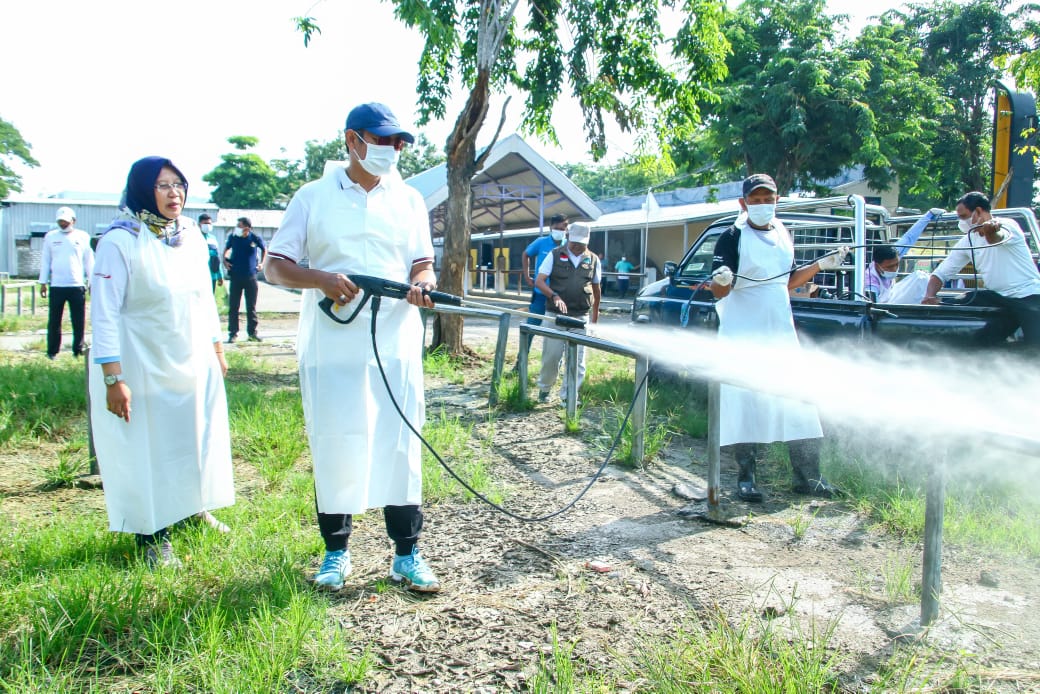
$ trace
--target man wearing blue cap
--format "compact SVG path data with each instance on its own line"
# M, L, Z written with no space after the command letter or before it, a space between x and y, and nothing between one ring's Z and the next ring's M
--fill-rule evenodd
M294 196L268 249L267 279L277 284L303 290L297 348L304 413L313 461L319 527L326 551L313 581L320 587L338 591L352 569L348 544L354 514L383 507L386 530L396 549L390 572L391 579L419 592L437 592L441 585L416 546L424 522L421 507L421 448L390 400L372 349L371 303L348 325L336 323L319 311L318 302L327 297L339 308L361 298L349 275L364 274L414 285L405 302L385 297L378 316L377 348L389 386L409 422L419 430L425 421L422 358L423 327L417 307L434 305L422 292L437 288L428 215L421 193L404 183L395 169L400 151L414 140L384 104L370 103L355 107L347 116L345 136L350 163L302 187ZM297 264L307 257L308 267Z

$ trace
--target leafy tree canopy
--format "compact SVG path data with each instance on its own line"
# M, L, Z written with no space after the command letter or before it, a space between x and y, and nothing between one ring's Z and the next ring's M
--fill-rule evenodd
M15 172L13 165L19 161L24 165L31 167L38 166L38 162L31 156L31 145L24 140L21 134L14 125L0 118L0 200L5 199L13 191L21 191L21 177Z
M243 153L230 153L223 155L221 163L214 169L202 177L204 181L214 187L210 200L222 208L243 209L275 209L280 198L281 188L278 175L274 169L257 154L243 151L257 144L257 137L233 136L227 140Z

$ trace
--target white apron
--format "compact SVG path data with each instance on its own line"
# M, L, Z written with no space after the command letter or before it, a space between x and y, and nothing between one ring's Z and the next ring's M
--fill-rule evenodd
M311 288L302 293L298 347L301 393L314 468L318 510L323 513L355 514L388 505L421 505L421 443L406 427L389 399L371 347L371 301L348 326L329 319L316 305L325 295ZM405 210L382 205L366 210L349 190L336 189L311 208L307 223L307 245L310 267L347 274L365 274L408 283L412 259L407 257L414 224ZM420 432L425 420L422 356L423 327L418 309L403 300L384 298L378 312L377 343L384 370L396 400L412 425ZM336 313L345 320L361 299L360 295ZM393 231L373 232L373 228Z
M101 364L92 364L89 372L93 435L103 483L111 530L149 535L198 512L224 507L235 503L227 406L223 379L213 345L217 316L207 266L208 249L200 232L190 227L181 246L172 249L144 228L129 244L129 278L119 322L121 370L131 391L131 423L108 412ZM108 233L120 234L129 232L114 230Z
M822 431L816 408L806 403L723 384L721 388L720 444L749 443L763 443L822 437ZM766 282L754 282L736 278L731 292L716 305L720 320L719 340L754 341L758 343L788 346L798 343L793 321L788 290L788 274ZM773 277L790 270L793 260L793 247L789 233L779 221L774 219L774 228L766 232L757 232L746 224L742 225L739 243L739 274L753 278Z

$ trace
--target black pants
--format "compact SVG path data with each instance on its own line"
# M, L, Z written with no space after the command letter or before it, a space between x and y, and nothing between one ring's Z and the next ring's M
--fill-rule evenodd
M56 356L60 351L62 339L62 325L64 308L67 301L69 307L70 319L73 331L73 354L78 355L82 354L84 346L85 303L86 291L85 287L58 287L50 286L49 291L49 313L47 337L47 354L51 357Z
M1033 295L1021 298L1010 298L990 290L979 290L970 300L970 304L978 306L990 306L1004 309L1001 314L988 322L986 327L977 334L976 338L979 344L984 346L1002 342L1021 326L1024 336L1024 343L1033 349L1040 348L1040 295Z
M423 515L420 506L412 505L410 506L386 506L383 510L385 524L388 536L395 544L396 555L409 555L417 543L423 524ZM317 512L318 523L327 551L345 550L352 530L352 514L328 514Z
M258 324L256 305L258 290L258 282L255 275L247 276L231 276L229 290L229 307L228 332L231 337L237 336L239 329L239 313L243 292L245 296L247 318L247 331L249 336L256 336Z

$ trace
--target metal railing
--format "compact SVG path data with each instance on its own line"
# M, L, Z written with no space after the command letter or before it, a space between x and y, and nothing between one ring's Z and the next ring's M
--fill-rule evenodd
M0 283L0 315L5 315L7 311L8 297L14 289L15 299L14 313L19 316L23 314L23 289L29 288L29 311L30 315L35 315L36 311L36 303L37 289L40 285L37 282L26 281L22 282L8 282Z
M635 359L635 387L637 391L632 413L633 436L632 447L632 457L634 461L641 462L645 454L644 438L647 406L647 387L639 388L649 371L649 360L647 356L631 348L580 333L526 324L519 326L520 334L520 349L518 359L520 394L522 400L527 398L527 377L529 350L532 339L524 339L536 335L540 335L547 339L560 339L566 342L564 377L568 385L567 391L566 410L569 419L574 419L577 411L577 372L578 366L577 351L578 345L629 357Z
M505 354L507 346L510 323L510 314L489 309L481 309L438 304L432 309L423 309L424 333L426 329L426 320L435 312L439 313L454 314L477 319L494 320L498 321L498 330L489 395L489 405L495 405L498 401L498 391L504 366Z

